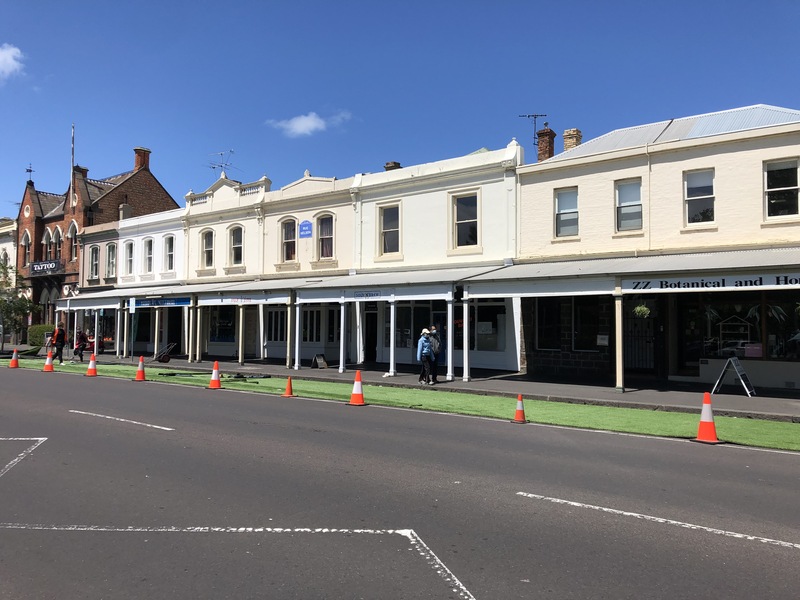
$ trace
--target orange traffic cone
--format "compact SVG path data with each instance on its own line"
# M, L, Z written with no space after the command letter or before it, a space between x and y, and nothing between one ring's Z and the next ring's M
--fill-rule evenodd
M48 351L47 357L44 365L43 372L54 372L53 363L52 351Z
M139 362L136 374L134 381L145 381L146 379L145 377L144 360L142 356L140 356Z
M350 406L365 406L364 398L362 388L361 371L357 369L355 377L354 384L349 405Z
M286 387L285 392L282 396L283 397L296 397L296 396L293 392L292 386L292 382L291 377L288 377L287 383Z
M90 359L87 370L85 376L90 377L97 377L96 363L96 359L95 354L91 354Z
M212 372L210 383L208 389L221 389L219 369L218 361L215 361Z
M510 422L520 424L525 424L529 421L526 420L523 403L522 395L520 393L517 400L517 405L514 419Z
M724 443L717 438L711 404L711 394L705 391L704 395L700 421L697 436L693 441L711 444L717 444Z
M8 368L19 368L19 366L18 353L16 349L14 349L11 360L9 363Z

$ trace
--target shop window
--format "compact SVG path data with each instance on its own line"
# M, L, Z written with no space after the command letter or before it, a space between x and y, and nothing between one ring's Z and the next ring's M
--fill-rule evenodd
M271 309L267 311L266 318L266 328L267 326L266 338L268 342L286 342L287 313L286 309Z
M536 348L540 350L561 350L561 299L558 297L536 298Z
M210 342L219 342L228 343L235 342L235 307L231 306L215 306L211 308L210 331Z
M340 320L339 317L341 308L328 308L327 315L327 343L335 343L339 341Z
M599 312L599 298L590 296L573 297L573 349L577 351L597 351L597 337L600 331Z
M302 311L302 342L317 343L321 342L321 310L319 309L307 308Z

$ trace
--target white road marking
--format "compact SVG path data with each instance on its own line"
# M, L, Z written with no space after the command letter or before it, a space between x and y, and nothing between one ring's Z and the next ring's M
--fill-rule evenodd
M197 533L248 534L255 533L278 534L296 534L300 533L317 534L335 534L400 535L408 539L412 546L426 562L444 581L458 597L464 600L477 600L458 579L412 529L384 530L360 529L316 528L231 527L215 527L211 526L185 527L164 526L158 527L118 527L75 525L59 526L55 525L13 523L0 523L0 530L21 530L62 532L145 533Z
M48 438L0 438L0 441L35 441L36 443L31 446L0 470L0 477L1 477L22 460L36 449L40 445Z
M174 431L174 429L166 427L145 423L121 418L105 415L87 412L76 410L70 410L71 413L86 415L91 416L113 420L122 422L129 423L162 430L169 431Z
M800 550L800 544L718 529L679 521L632 512L620 510L556 498L523 492L517 492L517 495L533 499L542 500L554 503L594 510L611 514L631 517L648 521L702 531L718 535L751 541L757 541L762 543Z

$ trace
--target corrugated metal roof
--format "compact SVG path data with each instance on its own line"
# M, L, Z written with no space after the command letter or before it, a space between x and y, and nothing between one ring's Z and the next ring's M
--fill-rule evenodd
M800 265L800 248L769 248L756 250L663 255L579 260L515 265L472 277L469 282L484 281L500 281L565 277L592 277L596 276L641 274L705 272L723 269L751 268L756 269L772 269L786 267L797 269Z
M612 131L552 157L547 162L569 159L659 143L692 139L800 122L800 111L760 104L751 106L700 115L681 118Z

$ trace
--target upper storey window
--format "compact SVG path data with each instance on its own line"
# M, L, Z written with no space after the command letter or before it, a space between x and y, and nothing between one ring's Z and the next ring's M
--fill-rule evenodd
M767 217L798 216L798 159L765 163L765 189L766 211Z
M296 260L296 222L293 220L289 220L281 223L282 258L283 262L291 262Z
M685 192L686 218L686 224L715 222L714 208L715 204L714 191L714 170L707 170L687 172L684 176Z
M380 254L382 255L399 253L400 249L399 245L400 239L400 220L399 213L400 209L398 205L384 206L380 208Z
M556 216L555 229L556 237L577 236L579 231L578 210L578 188L565 188L567 189L556 190L555 196L556 212Z
M478 195L474 194L459 196L454 197L454 230L455 247L460 248L479 245Z
M642 226L641 180L618 181L616 184L616 214L617 231L623 231L640 230Z

